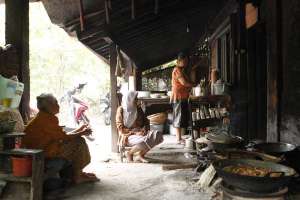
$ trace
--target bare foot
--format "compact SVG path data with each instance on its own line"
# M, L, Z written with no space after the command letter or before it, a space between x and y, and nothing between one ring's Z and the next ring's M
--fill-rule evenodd
M80 176L74 179L75 184L78 184L90 182L98 182L101 180L95 176L94 177L85 175L80 175Z
M185 141L181 139L182 140L177 141L177 144L185 145Z
M128 162L131 163L133 162L133 154L129 153L131 152L126 152L126 157Z
M142 156L138 156L136 160L137 161L139 161L143 163L148 163L150 162L143 157Z

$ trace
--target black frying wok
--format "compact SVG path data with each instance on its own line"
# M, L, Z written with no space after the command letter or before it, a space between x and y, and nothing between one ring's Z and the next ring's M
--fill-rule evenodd
M296 173L294 169L278 164L271 162L253 160L245 159L228 159L226 160L220 160L213 163L213 167L214 166L218 174L223 180L227 184L240 189L252 192L264 193L267 192L274 192L288 185L289 181ZM278 177L269 177L271 176L262 177L246 176L232 173L224 171L224 167L229 166L235 166L237 165L250 166L266 168L270 169L274 172L283 172L282 176Z
M253 145L253 148L261 152L263 152L267 154L276 155L283 155L293 151L296 149L296 146L291 144L285 143L259 143L261 144L257 144Z

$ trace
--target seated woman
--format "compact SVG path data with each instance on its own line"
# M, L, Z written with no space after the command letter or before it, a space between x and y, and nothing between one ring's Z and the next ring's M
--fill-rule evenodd
M136 161L144 162L148 162L144 156L150 149L159 144L163 141L163 137L161 132L155 131L150 131L149 122L141 108L137 106L137 92L132 91L125 94L122 98L122 106L119 107L116 114L116 123L119 134L120 135L119 140L119 144L134 147L129 151L128 151L126 155L129 162L133 162L133 155L138 152L139 155Z
M51 94L43 94L37 97L37 106L39 111L37 115L27 126L24 131L26 134L22 142L22 146L25 148L36 149L40 149L44 150L45 157L49 159L58 158L66 159L72 163L72 169L73 179L74 183L80 183L84 182L97 181L99 180L94 174L90 173L84 173L82 169L90 163L90 155L88 147L83 137L81 136L90 135L92 130L85 125L81 126L80 128L68 133L65 132L59 125L58 119L55 115L59 113L59 106L57 101L55 97Z

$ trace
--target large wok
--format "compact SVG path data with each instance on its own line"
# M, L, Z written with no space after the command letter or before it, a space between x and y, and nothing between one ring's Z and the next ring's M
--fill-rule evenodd
M228 149L233 149L237 148L238 149L243 147L244 145L244 139L238 136L234 136L225 134L209 134L205 137L210 141L211 141L211 145L214 150L220 152L222 152Z
M218 174L223 180L227 184L240 189L252 192L264 193L269 192L274 192L288 185L289 181L296 173L294 169L278 164L271 162L253 160L245 159L229 159L225 160L214 161L213 165L216 170ZM278 177L269 177L271 176L261 177L247 176L236 174L230 172L224 171L224 167L229 166L235 166L237 165L250 166L266 168L270 169L274 172L282 172L282 176Z
M277 155L284 155L293 151L296 149L296 146L292 144L284 143L258 143L260 144L255 144L252 146L255 150L266 153L266 154Z

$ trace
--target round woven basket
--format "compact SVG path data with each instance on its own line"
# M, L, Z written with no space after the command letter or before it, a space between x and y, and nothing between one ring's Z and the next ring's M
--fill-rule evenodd
M167 118L167 114L165 113L156 113L158 114L154 114L147 117L150 121L150 124L164 124L166 122Z

